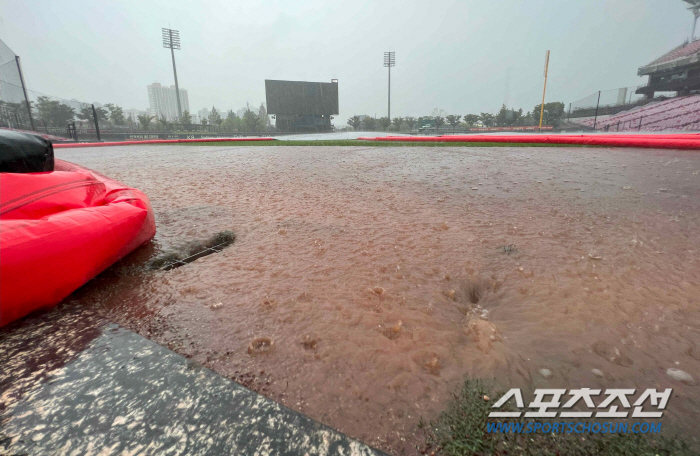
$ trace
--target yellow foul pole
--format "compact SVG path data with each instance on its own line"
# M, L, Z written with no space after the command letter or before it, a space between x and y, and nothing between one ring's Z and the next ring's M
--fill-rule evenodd
M541 130L542 126L543 117L543 113L545 101L545 97L547 81L548 67L550 52L548 49L546 52L545 64L544 75L544 84L542 101L539 125L539 130Z

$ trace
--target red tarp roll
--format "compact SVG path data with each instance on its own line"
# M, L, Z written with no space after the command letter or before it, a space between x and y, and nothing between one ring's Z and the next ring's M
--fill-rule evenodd
M384 141L432 142L475 142L553 144L626 147L676 149L700 149L700 134L654 135L622 135L602 134L600 135L460 135L438 136L398 136L376 137L360 137L361 140Z
M38 173L0 173L0 326L22 317L35 310L54 306L106 268L155 236L155 220L147 195L93 171L59 160L55 160L55 171Z

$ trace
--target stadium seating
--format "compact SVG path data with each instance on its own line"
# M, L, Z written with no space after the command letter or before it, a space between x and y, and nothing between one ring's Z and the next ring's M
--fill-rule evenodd
M599 117L595 125L596 130L613 132L620 131L663 131L672 130L683 131L700 130L700 95L691 95L651 103L631 109L603 119ZM571 122L592 128L594 124L594 118L587 118L571 119Z

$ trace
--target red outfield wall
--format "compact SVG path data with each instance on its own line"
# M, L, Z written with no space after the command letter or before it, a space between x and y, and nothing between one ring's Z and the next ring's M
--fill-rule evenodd
M688 134L640 135L629 134L611 135L602 134L598 135L474 135L422 136L359 137L360 140L383 141L424 142L475 142L508 143L551 144L626 147L675 149L700 149L700 133L689 133Z

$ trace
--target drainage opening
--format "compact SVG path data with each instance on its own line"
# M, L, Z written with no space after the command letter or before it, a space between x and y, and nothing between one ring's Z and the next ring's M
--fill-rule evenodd
M162 254L157 257L150 262L150 269L159 270L171 270L185 265L205 256L220 252L235 242L235 234L231 231L224 231L218 233L209 239L204 241L193 241L181 247Z

